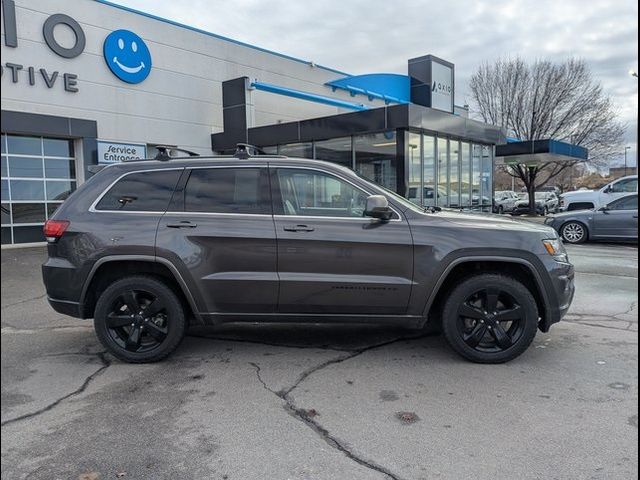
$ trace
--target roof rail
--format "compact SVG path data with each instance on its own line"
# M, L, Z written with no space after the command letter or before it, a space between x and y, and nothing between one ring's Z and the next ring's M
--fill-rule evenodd
M260 155L265 155L265 152L261 149L253 145L248 144L244 143L239 143L236 145L236 149L234 157L241 159L246 159L251 156Z
M158 145L154 147L159 151L153 159L160 161L167 161L171 159L170 151L176 151L186 153L189 157L196 156L201 156L197 153L184 149L176 147L163 145Z

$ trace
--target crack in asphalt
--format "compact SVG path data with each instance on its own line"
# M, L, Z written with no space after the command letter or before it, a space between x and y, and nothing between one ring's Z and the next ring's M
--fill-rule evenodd
M260 365L253 362L248 363L256 369L256 376L258 380L265 389L285 402L283 407L288 414L302 422L315 432L325 443L344 454L349 459L367 468L383 474L393 480L402 480L402 478L385 467L357 455L316 421L306 410L297 406L290 395L298 386L315 373L329 366L347 361L371 350L384 347L402 341L419 339L429 336L428 334L419 334L421 335L405 336L352 350L349 354L340 356L326 361L307 369L302 372L290 387L279 391L272 390L262 378Z
M100 359L102 366L86 378L79 388L59 398L52 403L34 412L22 415L18 417L3 421L0 425L2 427L21 421L35 417L52 410L66 400L84 392L91 382L111 365L111 361L105 356L106 352L100 352L95 355Z
M637 302L633 302L627 311L622 313L611 315L605 315L605 314L593 316L594 315L572 313L563 318L563 322L602 328L624 331L632 331L633 326L638 324L635 322L619 318L622 315L629 315L637 306ZM607 321L620 322L624 322L628 325L624 328L615 326L605 325L601 323L592 323L595 322L609 322Z
M2 306L0 310L4 310L8 308L26 303L44 298L48 295L45 293L41 295L36 297L35 297L23 300Z

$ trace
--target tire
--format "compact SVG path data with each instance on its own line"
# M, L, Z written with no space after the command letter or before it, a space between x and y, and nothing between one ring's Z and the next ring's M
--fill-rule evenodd
M504 208L501 204L498 208L498 209L497 213L501 215L504 213Z
M580 222L574 221L569 221L562 226L560 230L560 234L563 240L571 244L580 244L586 242L588 239L588 230L586 226Z
M545 206L542 213L542 216L546 216L545 217L549 214L549 210L547 206Z
M94 327L99 340L109 353L122 361L132 363L147 363L159 361L166 357L176 349L184 337L186 330L186 322L184 309L180 300L173 290L160 280L151 276L131 276L115 281L101 294L96 304L94 316Z
M538 327L539 316L536 301L528 288L514 278L499 274L483 274L470 277L462 282L451 292L444 305L442 322L444 336L453 350L466 359L474 363L493 364L504 363L514 359L526 351L535 337ZM491 301L492 296L496 301Z

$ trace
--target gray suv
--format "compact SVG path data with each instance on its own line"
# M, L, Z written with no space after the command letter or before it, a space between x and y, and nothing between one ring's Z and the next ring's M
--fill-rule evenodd
M107 166L82 185L56 212L43 229L48 242L48 259L42 269L49 302L57 312L81 318L93 318L98 338L110 353L127 362L152 362L164 358L179 345L189 324L214 325L226 322L337 322L382 323L418 329L439 326L453 349L473 362L498 363L513 359L529 347L538 329L545 332L566 313L574 295L574 270L556 232L550 227L493 216L470 215L419 208L405 199L370 182L350 170L334 164L305 159L241 154L227 157L206 157L129 162Z

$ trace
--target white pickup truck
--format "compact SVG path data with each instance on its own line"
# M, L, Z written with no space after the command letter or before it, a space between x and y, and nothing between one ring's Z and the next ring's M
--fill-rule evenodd
M565 193L560 196L560 208L562 211L583 210L603 207L614 200L630 193L638 193L638 175L630 175L618 179L606 185L598 190L582 190L569 192Z

